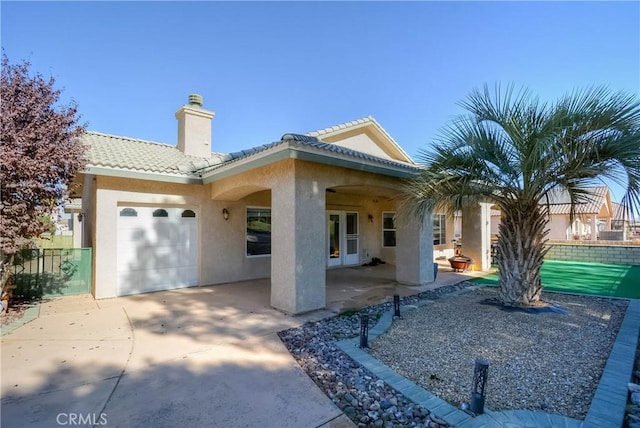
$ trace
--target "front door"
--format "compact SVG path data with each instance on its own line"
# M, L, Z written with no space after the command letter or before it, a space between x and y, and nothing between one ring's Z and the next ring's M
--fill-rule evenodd
M327 214L328 251L328 266L355 265L359 263L359 245L358 222L358 212L330 211Z

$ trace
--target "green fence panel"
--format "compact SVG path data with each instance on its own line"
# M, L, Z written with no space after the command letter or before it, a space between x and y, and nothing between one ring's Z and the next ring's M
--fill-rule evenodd
M81 294L90 293L92 286L92 248L57 249L45 249L23 250L17 254L14 262L13 279L15 287L13 293L14 297L21 297L27 299Z
M72 295L90 293L91 289L91 283L92 253L91 248L81 248L77 249L43 249L43 267L42 284L43 296L48 297L66 295Z
M41 297L42 295L41 281L42 277L41 273L42 265L41 250L37 249L25 249L18 251L15 255L13 265L13 273L12 277L14 286L13 295L29 300Z

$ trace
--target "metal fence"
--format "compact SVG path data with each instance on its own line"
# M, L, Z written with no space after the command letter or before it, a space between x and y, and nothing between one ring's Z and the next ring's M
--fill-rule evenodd
M75 249L29 249L18 252L15 257L13 267L13 280L14 286L13 295L28 299L57 296L91 293L92 269L92 248L77 248Z

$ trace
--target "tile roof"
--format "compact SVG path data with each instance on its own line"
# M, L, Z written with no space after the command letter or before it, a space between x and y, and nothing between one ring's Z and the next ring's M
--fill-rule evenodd
M83 137L83 142L89 146L88 156L89 160L88 167L97 167L138 172L199 178L204 174L272 149L281 146L297 147L314 149L327 155L334 154L343 157L371 162L397 168L412 170L419 169L413 164L386 159L349 149L335 144L322 142L318 138L300 134L285 134L280 141L275 142L228 154L212 153L211 158L207 159L186 155L175 146L139 139L117 136L95 132L87 132Z
M613 220L624 220L633 223L635 222L634 212L633 214L630 209L621 204L616 202L612 202L614 213Z
M593 195L586 201L575 204L575 214L599 214L601 210L602 205L606 203L606 197L609 191L608 187L604 186L583 188ZM549 194L549 215L569 215L571 207L568 193L565 191L556 191ZM501 212L499 210L491 209L491 216L500 216ZM546 205L546 201L544 200L539 203ZM614 207L618 204L613 203Z
M384 130L371 115L367 117L343 123L343 124L336 125L307 133L306 135L317 137L337 131L345 130L354 127L358 125L363 125L369 123L376 123L384 132ZM385 131L385 134L392 140L391 136Z
M83 142L89 146L88 155L88 167L101 167L151 173L167 174L187 176L198 176L197 170L210 165L224 161L228 157L213 152L211 159L205 159L186 155L175 146L138 139L111 135L95 132L86 132L83 137Z
M575 204L575 214L597 214L601 212L602 205L606 203L606 197L609 192L608 187L604 186L596 187L585 188L591 195L588 200ZM570 213L571 207L569 196L566 191L559 191L550 193L549 198L549 215L561 215ZM540 203L546 204L546 200Z

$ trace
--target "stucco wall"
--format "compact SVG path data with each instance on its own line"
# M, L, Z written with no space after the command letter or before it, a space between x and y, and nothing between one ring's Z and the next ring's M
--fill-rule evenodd
M380 146L373 142L369 136L365 134L359 134L341 140L334 143L336 144L356 151L357 151L374 155L379 157L388 159L392 159Z
M271 196L270 191L262 191L250 195L238 201L213 201L207 200L201 219L201 235L203 243L202 264L202 285L210 285L251 279L268 278L271 271L270 256L246 256L246 207L271 207ZM224 207L229 211L229 220L225 221L222 214Z
M547 227L549 231L547 238L555 240L567 240L567 231L569 224L567 216L562 215L551 215L550 219Z
M553 215L549 217L549 221L547 225L547 230L549 230L548 239L555 240L567 240L567 233L569 226L569 217L566 215ZM491 234L498 234L498 227L500 223L500 216L491 216Z

